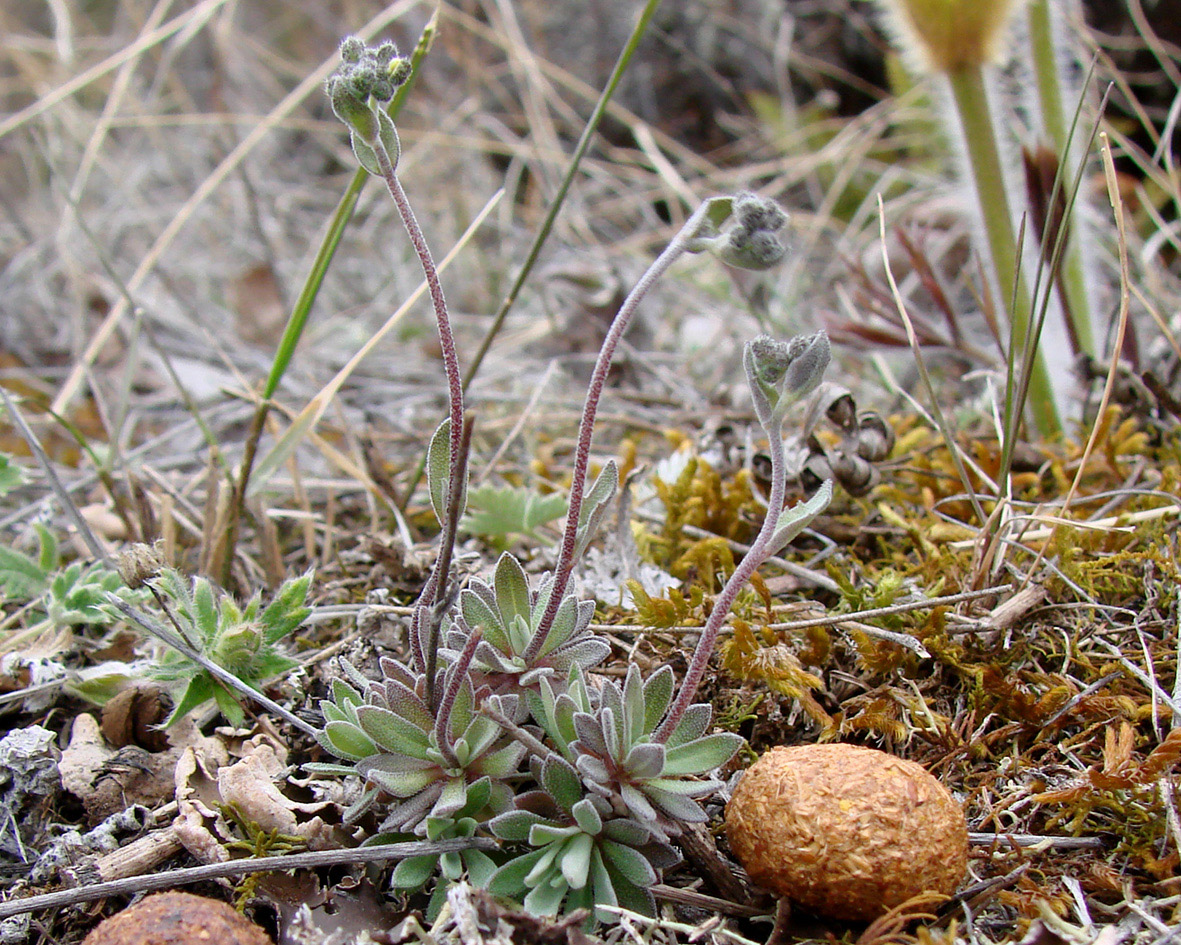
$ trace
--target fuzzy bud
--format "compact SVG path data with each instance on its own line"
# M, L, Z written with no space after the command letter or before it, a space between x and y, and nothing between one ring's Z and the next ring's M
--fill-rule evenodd
M770 432L781 424L790 406L809 394L819 385L829 362L831 353L827 334L823 331L807 336L798 336L789 342L781 342L766 336L761 336L747 343L744 350L744 366L751 389L757 415L761 424Z
M117 570L125 585L132 590L143 587L148 581L157 576L165 564L162 551L162 542L151 544L137 543L114 556Z
M326 89L335 113L363 143L372 144L384 130L375 111L392 98L397 87L408 79L410 72L409 61L398 57L396 47L391 41L371 48L356 37L349 37L342 42L340 49L341 64L327 80Z
M1009 20L1019 5L1018 0L878 0L886 16L886 22L908 62L918 71L949 73L985 65L998 57Z
M787 250L778 235L787 222L787 215L775 202L749 192L741 192L731 200L730 225L707 246L724 262L735 267L759 271L769 269L783 259Z

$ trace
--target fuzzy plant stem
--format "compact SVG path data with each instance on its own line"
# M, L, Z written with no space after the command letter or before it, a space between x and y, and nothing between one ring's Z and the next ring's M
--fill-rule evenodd
M442 701L436 711L434 732L438 749L446 764L454 768L464 767L455 755L450 735L451 716L460 690L482 636L482 631L478 628L474 628L469 636L459 657L450 672L450 679Z
M1030 339L1032 305L1028 286L1020 280L1021 264L989 101L982 69L970 66L946 73L964 141L975 194L984 228L992 267L1002 298L999 302L1009 314L1010 332L1010 357L1020 363L1027 345L1034 345L1029 382L1031 409L1036 427L1041 436L1052 437L1061 434L1061 425L1043 353L1037 346L1037 339Z
M1032 0L1027 11L1030 56L1033 66L1038 105L1043 129L1050 139L1062 167L1060 186L1064 186L1072 173L1076 162L1074 156L1080 149L1071 147L1072 127L1065 105L1065 94L1058 56L1062 44L1056 40L1056 31L1061 34L1063 25L1055 20L1062 15L1051 10L1049 0ZM1083 352L1097 357L1094 336L1094 316L1085 273L1082 222L1075 213L1076 220L1064 247L1061 264L1063 293L1075 336ZM1058 234L1048 234L1051 247Z
M614 353L639 304L672 263L683 254L700 231L709 208L709 201L704 201L688 219L669 244L637 282L620 307L603 342L592 373L579 427L567 517L553 582L546 608L524 656L527 666L542 649L566 590L573 570L578 528L584 495L596 413Z
M416 613L415 627L421 634L423 619L427 622L425 628L426 647L421 664L425 669L427 702L433 711L438 710L436 689L439 631L444 614L453 599L448 580L461 515L462 485L460 479L453 479L454 487L450 488L440 542L440 549L431 577L421 594ZM461 433L459 458L452 468L465 469L469 459L473 420L470 415L465 415Z
M705 674L719 634L736 598L768 556L766 549L775 533L785 501L786 483L786 467L782 426L780 422L774 429L768 431L768 450L771 462L771 484L765 518L758 534L718 596L699 638L675 700L652 738L656 743L666 743L679 724L685 712L693 702L698 688Z
M375 152L381 174L393 199L421 265L434 310L448 390L450 426L449 437L450 477L449 490L454 492L458 488L464 406L462 378L447 305L434 261L427 243L405 192L396 174L395 168L379 136L369 143Z
M421 605L418 621L426 618L428 642L424 668L427 673L428 704L435 708L435 673L440 615L437 606L448 598L449 571L458 518L463 512L458 507L466 465L464 402L463 383L447 305L432 255L391 159L380 137L376 136L370 144L376 156L378 167L397 208L423 271L434 310L447 382L450 421L449 434L448 520L454 516L456 522L442 522L444 547L440 551L426 593L433 592L434 600L428 613L422 615ZM469 436L471 425L466 425Z

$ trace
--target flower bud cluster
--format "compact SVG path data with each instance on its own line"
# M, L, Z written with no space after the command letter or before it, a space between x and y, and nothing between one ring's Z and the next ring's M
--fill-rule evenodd
M782 260L787 250L778 235L787 222L787 215L775 202L749 192L743 192L734 196L731 207L731 224L723 233L713 250L725 262L736 267L755 270L767 270Z
M340 48L341 64L326 82L326 90L334 112L352 131L356 139L371 146L379 135L389 135L385 125L389 122L382 105L391 100L397 88L409 78L411 68L408 60L398 56L396 45L388 41L376 47L370 47L357 37L349 37L343 41Z
M747 343L744 354L744 365L752 392L756 413L761 424L769 432L780 426L790 406L809 394L820 384L830 359L830 347L827 334L821 331L812 335L798 336L787 342L778 341L768 336L761 336Z

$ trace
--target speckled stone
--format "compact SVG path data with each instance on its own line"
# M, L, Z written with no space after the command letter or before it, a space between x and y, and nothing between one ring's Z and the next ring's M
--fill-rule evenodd
M726 830L731 849L755 882L816 914L847 920L871 920L926 889L950 896L966 874L968 848L967 827L962 806L921 765L872 749L840 744L772 748L744 773L726 810Z
M165 892L146 897L123 911L105 920L88 934L81 945L273 945L269 936L260 928L244 918L225 902L181 892Z

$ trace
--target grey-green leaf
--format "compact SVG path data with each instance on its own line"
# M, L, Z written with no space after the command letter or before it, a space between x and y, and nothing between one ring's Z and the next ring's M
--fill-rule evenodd
M776 554L806 528L831 502L833 491L833 480L826 480L808 501L783 510L777 521L775 530L767 546L766 554L771 555Z
M575 559L580 558L600 527L605 518L611 501L618 487L619 480L617 464L611 459L603 468L590 489L586 494L581 505L576 536Z

